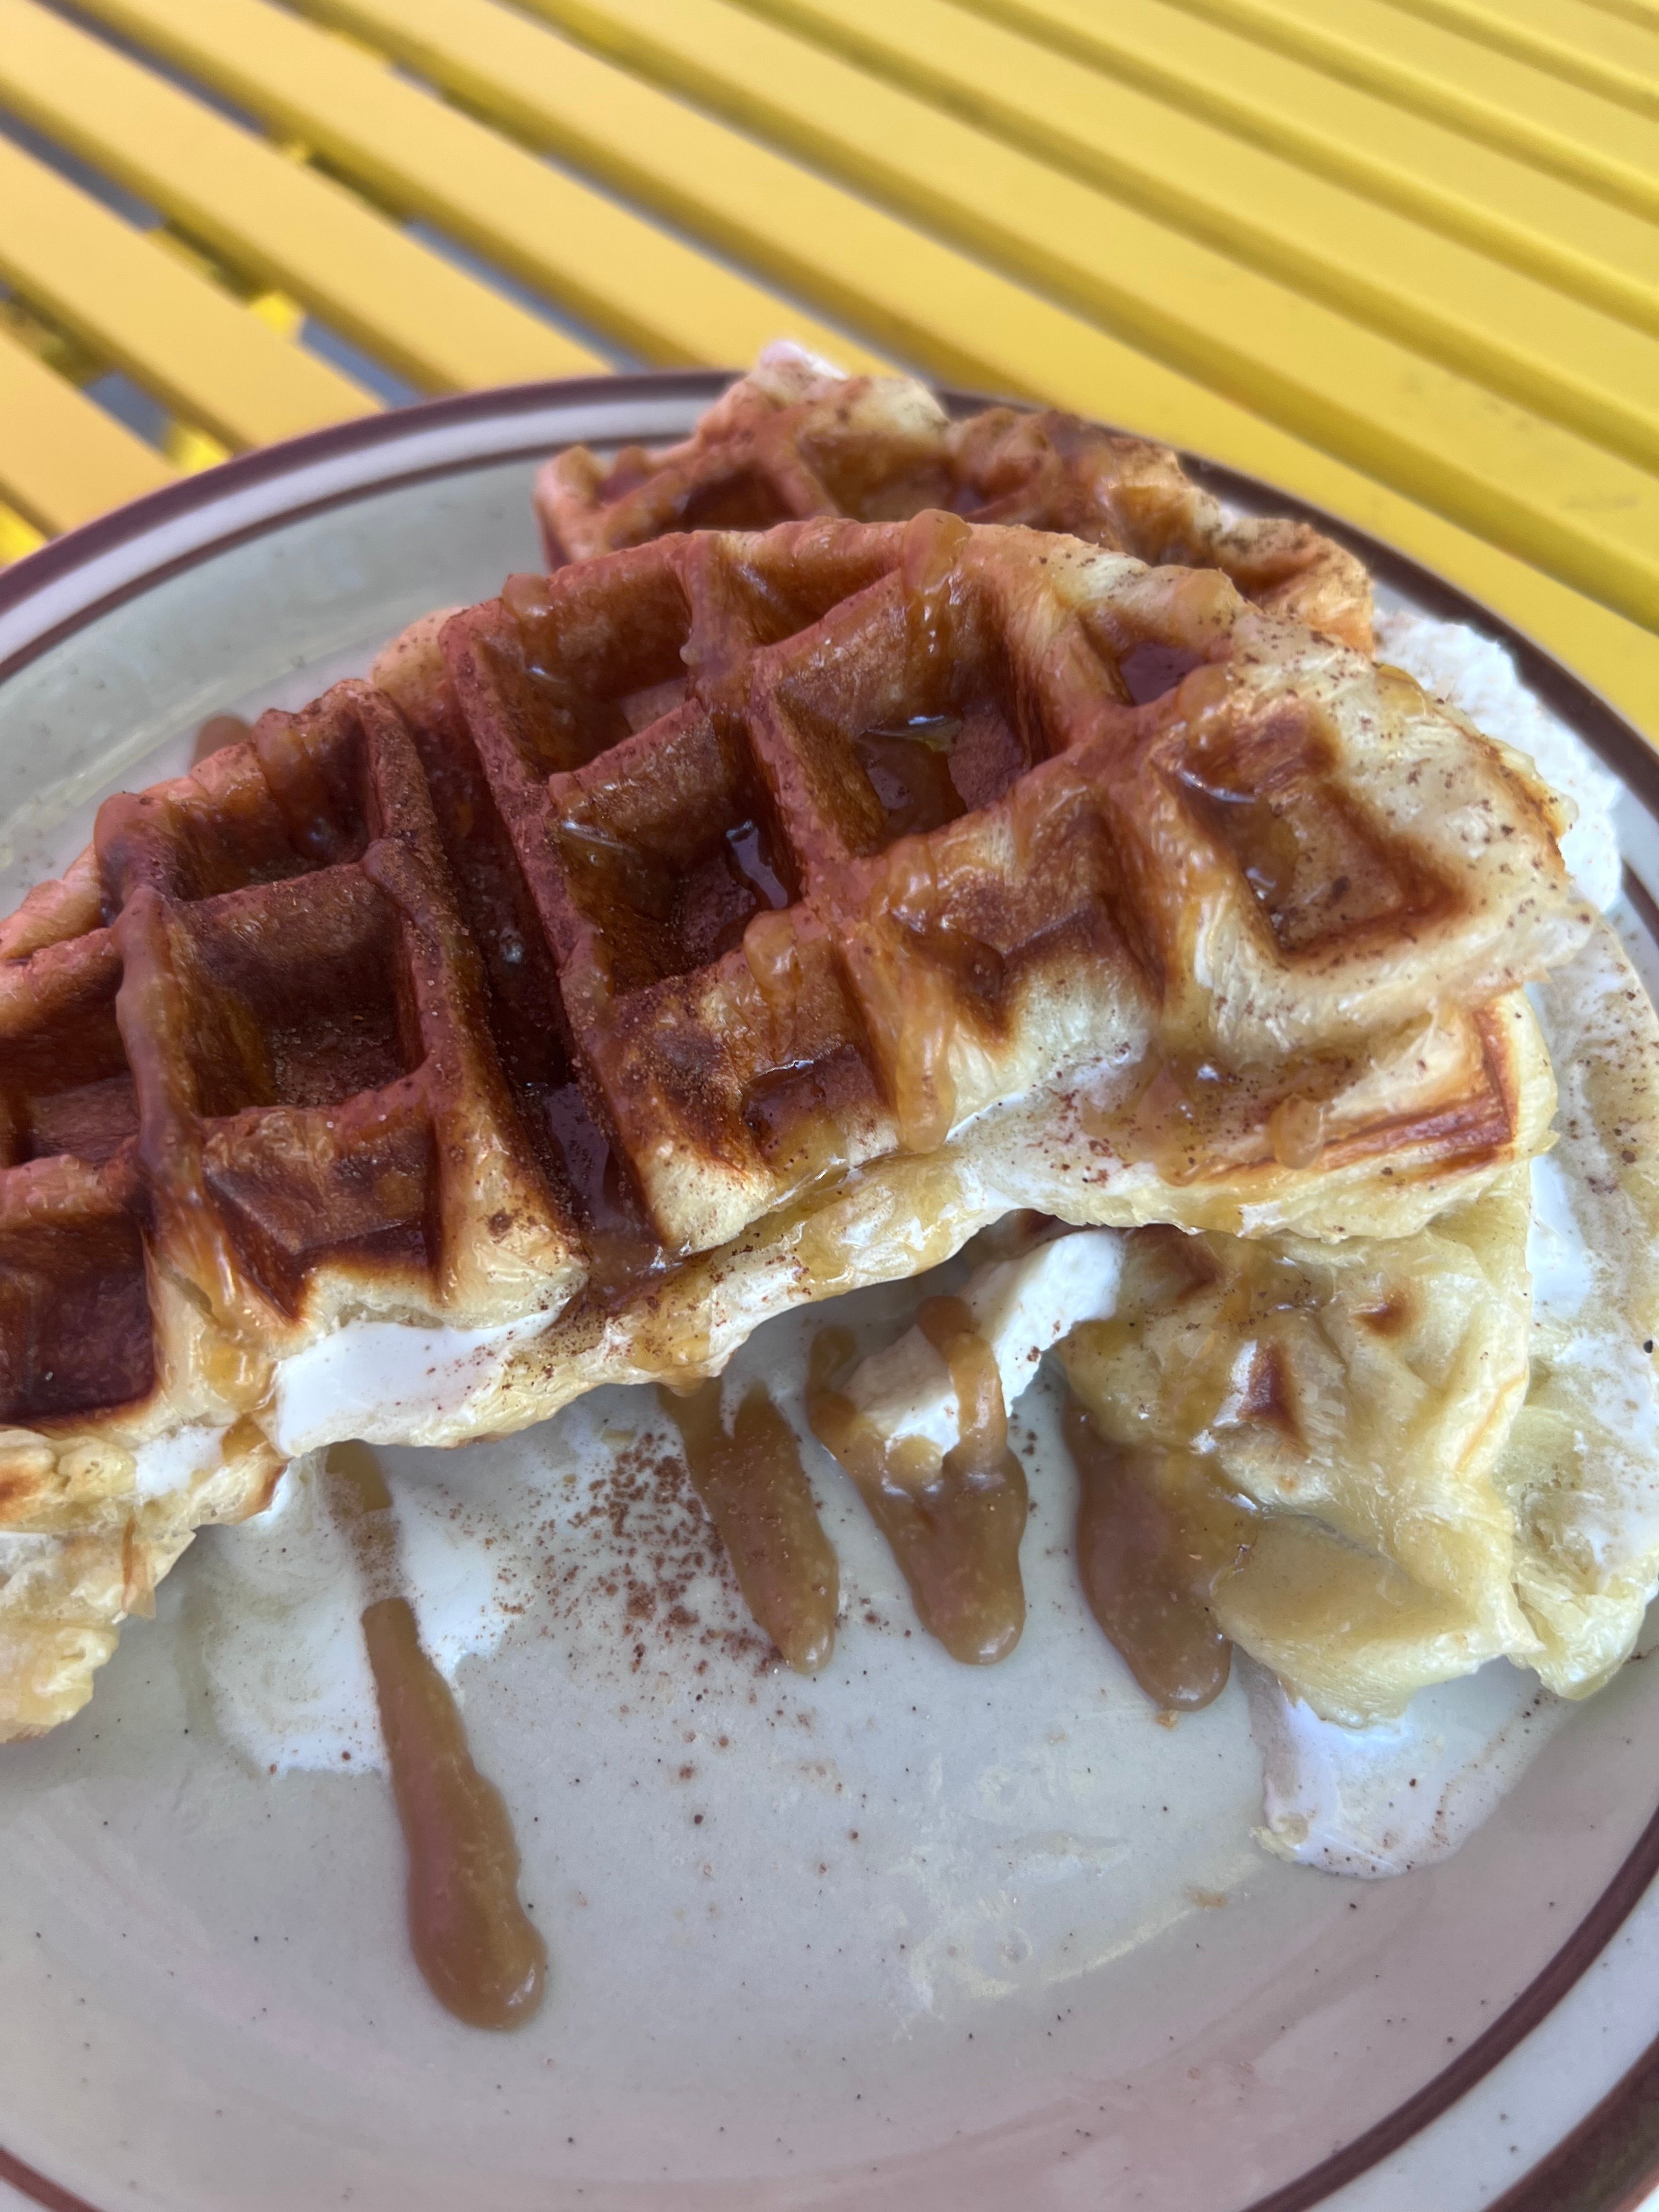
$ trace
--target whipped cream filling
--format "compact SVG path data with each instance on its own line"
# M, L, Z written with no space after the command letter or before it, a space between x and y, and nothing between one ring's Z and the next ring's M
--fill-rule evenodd
M1533 1161L1530 1172L1532 1214L1527 1244L1527 1265L1532 1281L1534 1316L1565 1322L1578 1315L1595 1286L1596 1272L1593 1257L1573 1211L1568 1179L1554 1157L1546 1155Z
M296 1455L332 1442L356 1438L370 1443L404 1442L422 1419L453 1417L476 1392L495 1382L513 1352L550 1325L550 1315L541 1312L477 1330L424 1329L398 1323L351 1322L278 1364L271 1440L283 1454Z
M1616 901L1620 889L1621 860L1613 817L1620 791L1619 782L1568 726L1551 713L1524 685L1506 648L1466 625L1445 623L1411 610L1379 604L1376 625L1379 658L1407 671L1431 696L1466 714L1484 733L1529 756L1546 782L1572 803L1577 817L1561 838L1562 858L1580 890L1604 913Z
M1095 1228L1063 1235L1018 1258L978 1267L958 1294L996 1357L1006 1407L1012 1406L1035 1377L1043 1355L1081 1320L1108 1317L1115 1309L1127 1232ZM945 1361L915 1326L891 1346L864 1360L848 1384L848 1395L889 1443L902 1437L921 1437L945 1454L960 1441L959 1406Z
M140 1498L150 1500L187 1490L198 1476L212 1472L219 1464L227 1429L218 1425L194 1425L147 1441L134 1447L135 1486Z

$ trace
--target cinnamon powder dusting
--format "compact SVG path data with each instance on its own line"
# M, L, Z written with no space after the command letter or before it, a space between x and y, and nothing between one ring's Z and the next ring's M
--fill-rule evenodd
M658 1430L646 1430L617 1447L597 1479L584 1486L573 1509L544 1522L538 1534L542 1585L550 1616L543 1630L579 1650L584 1666L627 1678L658 1670L704 1674L716 1659L763 1674L777 1662L776 1648L755 1626L713 1522L696 1494L683 1457Z

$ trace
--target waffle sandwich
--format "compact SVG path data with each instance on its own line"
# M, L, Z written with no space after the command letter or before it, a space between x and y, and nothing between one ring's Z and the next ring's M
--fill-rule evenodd
M527 1425L599 1382L710 1374L773 1312L933 1264L1013 1206L1073 1220L1334 1238L1407 1234L1492 1185L1547 1143L1555 1087L1522 986L1573 955L1590 924L1559 863L1555 803L1524 763L1351 647L1243 596L1220 568L1158 568L1079 540L925 509L905 521L820 520L664 537L510 582L501 600L415 626L375 670L151 792L106 804L90 850L0 931L0 1735L64 1718L198 1524L258 1510L290 1455L340 1437L439 1443Z

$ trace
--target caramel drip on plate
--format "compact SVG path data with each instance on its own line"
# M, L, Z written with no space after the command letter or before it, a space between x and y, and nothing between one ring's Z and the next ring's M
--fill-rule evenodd
M193 743L191 763L192 769L227 747L246 742L252 734L250 725L240 717L231 714L218 714L209 718L199 726Z
M709 1380L687 1396L659 1389L659 1401L679 1428L691 1483L715 1525L751 1613L791 1668L806 1675L819 1672L832 1652L839 1596L838 1559L822 1527L793 1431L761 1383L750 1385L728 1433L720 1419L721 1384Z
M888 1442L839 1387L855 1358L851 1338L842 1329L823 1331L813 1346L806 1402L813 1432L850 1475L905 1577L923 1626L961 1662L987 1665L1008 1656L1022 1632L1025 1607L1018 1555L1029 1504L1024 1468L1007 1446L1006 1411L996 1361L966 1304L955 1297L932 1297L918 1308L918 1326L949 1369L958 1402L962 1440L939 1460L921 1438Z
M1209 1602L1220 1582L1239 1565L1252 1543L1253 1510L1216 1484L1202 1454L1110 1442L1102 1437L1075 1398L1066 1407L1063 1430L1080 1480L1077 1541L1079 1575L1091 1610L1146 1693L1165 1711L1196 1710L1212 1702L1225 1686L1232 1647L1215 1620Z
M449 2012L471 2027L502 2029L521 2026L537 2013L545 1993L546 1947L517 1895L520 1856L505 1802L473 1763L461 1714L449 1686L422 1646L416 1615L407 1596L398 1591L397 1536L389 1493L376 1455L360 1443L332 1447L326 1468L335 1510L351 1536L368 1602L361 1616L408 1860L407 1919L415 1960L433 1993Z

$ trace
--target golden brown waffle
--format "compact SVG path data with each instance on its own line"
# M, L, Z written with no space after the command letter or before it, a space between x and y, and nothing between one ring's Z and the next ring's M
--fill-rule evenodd
M562 451L543 467L535 495L550 568L689 528L759 529L788 519L841 515L867 521L902 519L928 508L947 509L975 522L1019 525L1060 532L1152 563L1220 568L1247 598L1368 653L1372 648L1370 580L1360 560L1307 524L1284 518L1226 519L1218 502L1188 479L1171 450L1054 410L1030 413L1000 406L954 423L925 387L905 378L845 377L788 343L777 344L706 413L690 440L654 452L631 446L606 464L581 447Z
M89 858L31 899L0 936L0 1041L8 1144L0 1194L0 1516L27 1544L0 1598L0 1733L73 1709L111 1627L201 1520L252 1510L282 1456L341 1433L428 1443L526 1424L599 1381L713 1369L771 1310L930 1264L1010 1205L1073 1218L1340 1234L1411 1228L1542 1142L1553 1090L1516 984L1571 953L1587 926L1556 854L1550 800L1522 766L1364 658L1246 604L1218 572L1158 571L1075 542L931 514L881 526L836 520L672 538L510 586L503 599L410 632L376 672L143 797L106 805ZM517 1329L534 1342L445 1341L443 1360L477 1360L441 1406L395 1388L316 1413L317 1360L346 1327L423 1344L419 1330Z
M1249 608L1216 573L1154 572L1070 542L923 515L905 525L798 524L753 539L711 532L665 540L511 587L507 599L456 617L443 634L447 684L401 692L418 728L465 722L523 862L591 1100L636 1176L656 1232L672 1250L705 1249L733 1237L811 1177L899 1150L928 1152L968 1117L1088 1059L1148 1068L1157 1036L1159 1088L1139 1095L1145 1144L1212 1157L1231 1114L1250 1131L1294 1088L1307 1110L1282 1114L1276 1142L1291 1166L1321 1151L1318 1106L1373 1070L1387 1036L1449 1010L1434 1050L1476 1051L1468 1012L1572 947L1585 923L1561 876L1542 788L1394 676Z
M0 1012L12 1154L0 1187L0 1232L8 1241L5 1390L15 1419L143 1399L160 1370L173 1387L213 1387L189 1338L152 1339L145 1246L226 1334L275 1347L393 1284L400 1313L484 1322L520 1307L528 1290L556 1309L581 1279L580 1249L530 1166L489 1035L477 952L460 927L424 776L402 718L372 685L344 684L301 715L267 714L250 741L213 756L189 777L106 804L97 821L94 867L30 903L0 937Z

